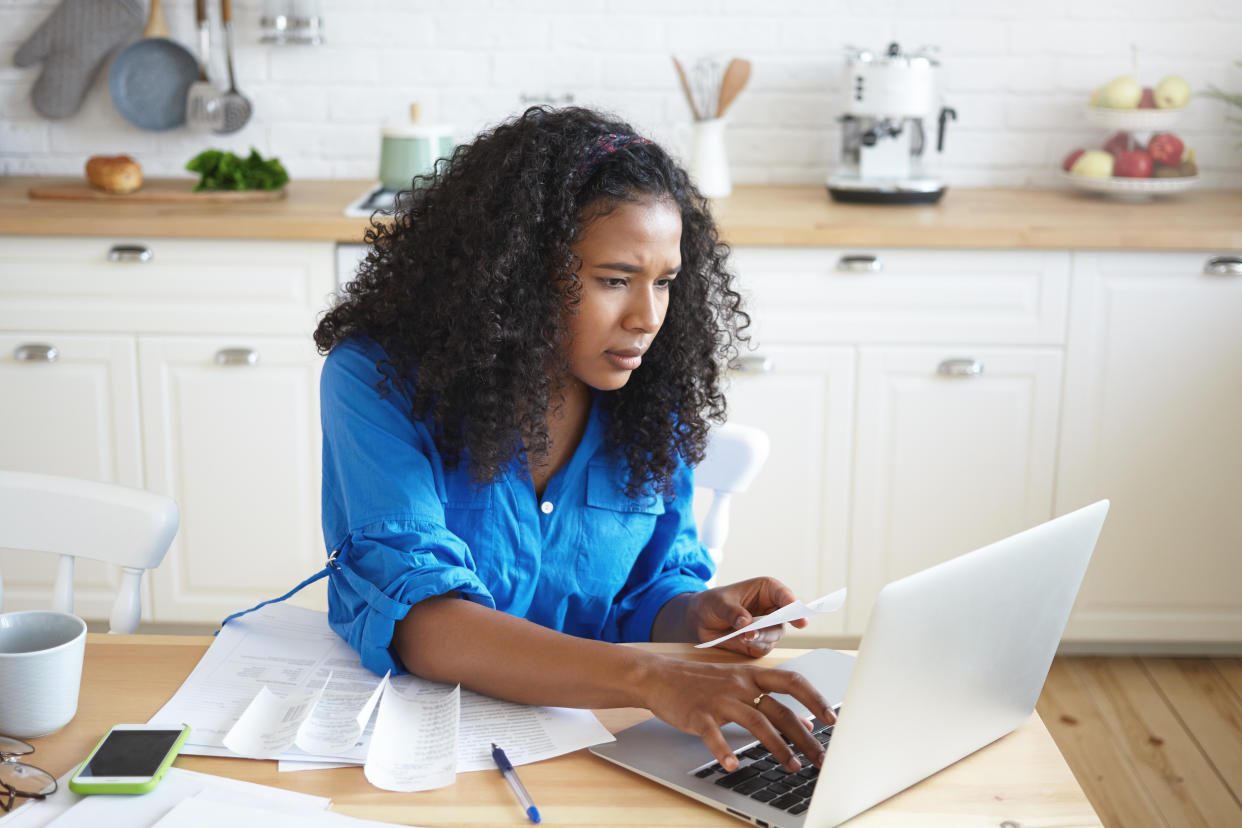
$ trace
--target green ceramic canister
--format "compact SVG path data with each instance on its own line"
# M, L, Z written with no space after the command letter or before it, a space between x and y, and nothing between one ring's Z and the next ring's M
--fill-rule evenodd
M455 147L452 127L445 125L418 124L418 105L411 105L411 122L383 127L379 177L384 188L396 191L411 189L414 177L432 174L437 160L450 157Z

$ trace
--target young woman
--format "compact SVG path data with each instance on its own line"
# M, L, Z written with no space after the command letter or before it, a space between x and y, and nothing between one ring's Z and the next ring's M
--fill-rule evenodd
M621 124L584 109L532 109L462 147L403 202L393 222L369 228L370 253L340 302L320 321L315 342L328 354L322 376L324 532L335 558L329 585L330 622L376 673L396 668L522 703L577 707L639 706L703 740L726 769L737 765L719 729L725 721L741 723L792 769L799 765L781 733L817 765L823 751L800 718L768 693L789 692L825 722L833 719L825 700L797 674L742 664L698 664L615 645L623 641L705 641L736 629L794 599L789 588L768 577L706 590L713 566L694 529L691 466L701 459L710 422L724 419L720 372L746 323L707 204L664 150ZM778 627L734 639L725 646L754 657L766 654L781 636Z

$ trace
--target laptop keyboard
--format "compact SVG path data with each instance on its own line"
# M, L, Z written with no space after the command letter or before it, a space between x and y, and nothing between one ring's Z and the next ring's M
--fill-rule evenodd
M804 765L796 772L791 773L775 760L766 747L757 742L737 753L740 763L738 770L728 772L717 762L691 771L698 778L715 777L715 784L792 814L801 814L807 810L820 770L809 763L802 753L795 753L796 758ZM814 718L812 733L825 748L831 739L833 725L827 725Z

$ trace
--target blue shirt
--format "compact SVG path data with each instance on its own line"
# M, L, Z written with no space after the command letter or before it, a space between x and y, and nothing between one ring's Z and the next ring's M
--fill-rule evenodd
M597 391L584 436L571 459L551 478L542 497L537 499L524 458L515 459L495 481L481 486L472 481L467 459L451 470L443 462L427 425L411 422L411 399L398 385L385 395L377 389L384 352L374 341L354 338L335 347L325 361L321 381L323 448L322 520L327 548L340 552L328 586L330 625L360 654L363 664L376 673L403 669L390 648L394 624L418 601L448 592L571 635L615 642L649 640L656 613L675 595L704 589L714 565L697 536L692 508L693 471L682 462L675 471L672 497L628 497L625 492L626 466L624 459L606 450Z

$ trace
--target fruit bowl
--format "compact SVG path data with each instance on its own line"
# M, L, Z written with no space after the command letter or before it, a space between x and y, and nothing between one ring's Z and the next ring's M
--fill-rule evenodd
M1119 198L1131 200L1144 200L1155 196L1182 192L1195 185L1199 179L1199 175L1178 177L1156 178L1104 177L1086 176L1063 172L1061 177L1077 188L1093 192L1097 192Z
M1110 129L1143 132L1168 130L1175 124L1186 108L1168 109L1151 108L1135 109L1114 109L1089 105L1085 106L1087 120L1095 125Z

